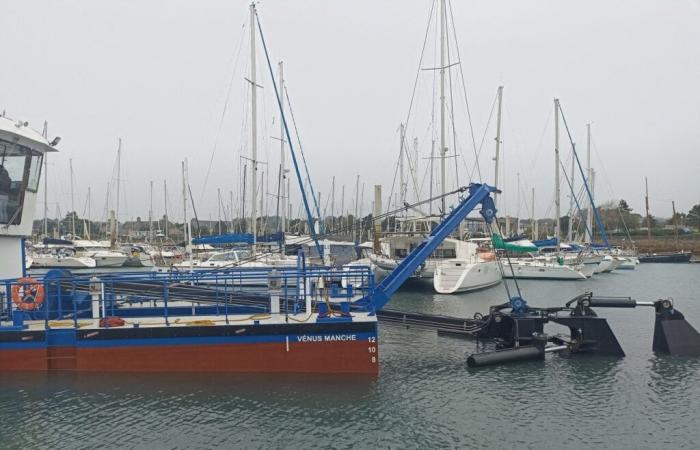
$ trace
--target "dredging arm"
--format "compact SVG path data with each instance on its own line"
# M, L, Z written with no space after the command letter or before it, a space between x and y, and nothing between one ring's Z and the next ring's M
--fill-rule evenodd
M405 258L398 265L374 290L369 300L372 304L375 311L381 310L389 301L391 297L401 286L426 260L437 248L477 206L481 205L480 213L487 223L491 223L496 213L496 209L490 194L494 192L500 192L497 188L484 184L471 183L466 189L468 196L461 201L422 242Z

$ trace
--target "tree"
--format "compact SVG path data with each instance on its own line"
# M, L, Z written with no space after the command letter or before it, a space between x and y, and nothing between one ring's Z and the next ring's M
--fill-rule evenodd
M686 223L690 226L696 226L700 231L700 204L695 204L690 210L687 215Z
M621 213L631 213L633 210L624 199L621 199L618 204L618 209L619 209Z

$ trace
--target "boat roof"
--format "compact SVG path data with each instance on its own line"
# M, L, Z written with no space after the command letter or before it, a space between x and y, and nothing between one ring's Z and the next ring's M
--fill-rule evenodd
M16 142L21 145L45 152L56 152L57 150L51 146L49 141L38 131L30 127L28 122L19 120L14 120L4 115L0 115L0 138L7 140Z

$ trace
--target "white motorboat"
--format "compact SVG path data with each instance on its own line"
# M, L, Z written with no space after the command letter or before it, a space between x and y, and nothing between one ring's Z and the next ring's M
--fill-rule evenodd
M624 262L623 260L617 269L620 270L635 270L637 265L639 264L639 261L637 257L631 256L624 256Z
M122 251L127 254L127 259L123 266L130 267L153 267L155 264L153 256L151 254L151 250L150 246L143 244L130 244L122 247Z
M110 249L109 243L100 241L74 240L73 245L77 256L88 257L94 259L97 267L104 268L111 268L122 267L126 261L128 257L125 253Z
M92 268L96 268L96 261L89 257L84 257L76 256L72 254L64 252L56 252L54 253L37 253L31 256L32 262L31 268L65 268L69 269Z

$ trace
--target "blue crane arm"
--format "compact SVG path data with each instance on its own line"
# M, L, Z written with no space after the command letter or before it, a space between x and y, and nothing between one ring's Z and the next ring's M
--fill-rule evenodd
M482 207L480 212L487 223L491 223L495 216L496 210L493 200L489 195L493 192L499 192L496 188L485 184L471 183L467 189L469 195L459 203L424 240L421 244L412 251L374 290L371 300L374 310L380 310L387 304L391 297L400 287L439 246L480 203Z

